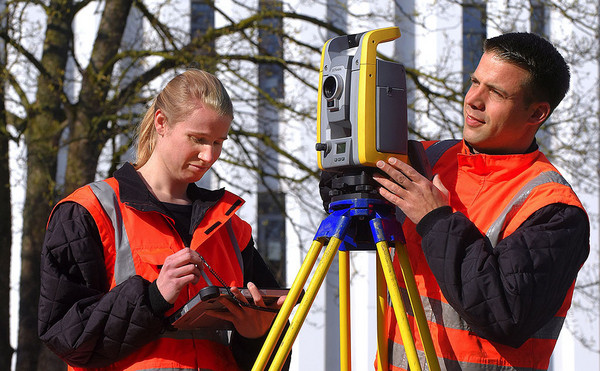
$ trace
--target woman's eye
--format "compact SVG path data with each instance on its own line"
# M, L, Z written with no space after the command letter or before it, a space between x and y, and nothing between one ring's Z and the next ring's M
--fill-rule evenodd
M190 136L190 140L195 144L203 145L222 146L224 141L220 140L212 142L208 139L207 138Z
M191 141L195 143L196 144L202 144L203 142L203 138L196 137L192 136L190 136Z

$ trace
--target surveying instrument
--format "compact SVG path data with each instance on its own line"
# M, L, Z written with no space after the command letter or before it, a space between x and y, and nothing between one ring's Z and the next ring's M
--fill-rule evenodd
M388 290L411 371L422 370L390 256L390 245L394 246L424 351L429 370L440 370L422 305L403 240L403 235L395 215L395 207L378 195L376 182L371 178L378 160L386 160L392 156L408 163L408 142L405 69L401 64L381 60L376 57L378 44L396 39L401 35L397 26L357 34L335 37L324 44L320 68L317 128L318 165L320 169L334 174L331 189L330 215L322 221L304 261L276 318L252 370L257 371L264 370L320 253L326 243L326 248L293 318L272 360L269 370L281 370L308 312L337 252L339 252L340 370L351 370L350 303L350 251L377 250L377 370L388 370L388 353L384 322ZM349 53L350 48L355 50L354 56Z

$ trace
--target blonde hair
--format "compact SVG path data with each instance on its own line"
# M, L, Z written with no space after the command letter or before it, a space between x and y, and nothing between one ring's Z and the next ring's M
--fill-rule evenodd
M226 90L218 78L207 72L196 69L188 69L168 82L161 92L157 95L137 128L136 137L137 146L135 168L138 169L148 161L154 149L157 137L156 131L154 127L154 115L159 108L166 117L168 126L181 121L196 109L199 103L214 110L221 116L228 116L233 118L233 108L231 100Z

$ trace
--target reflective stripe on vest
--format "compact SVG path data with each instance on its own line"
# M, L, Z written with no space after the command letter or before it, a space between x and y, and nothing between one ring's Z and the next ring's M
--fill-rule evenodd
M106 181L98 181L90 184L91 189L111 221L115 232L115 258L114 277L116 285L118 285L136 274L135 267L130 246L117 197L112 187Z
M438 357L439 362L442 370L480 371L547 371L542 369L535 369L528 367L525 368L521 367L506 366L489 364L463 362L455 360L445 359ZM389 349L391 349L390 358L395 360L393 366L407 370L409 370L409 365L403 345L401 344L394 343L393 340L389 340ZM425 353L417 348L417 353L420 360L425 360ZM430 369L425 365L424 371Z
M550 183L556 183L570 187L567 181L558 173L554 171L548 171L540 174L526 184L512 199L500 215L489 228L486 234L491 243L492 247L496 247L500 235L505 228L507 223L518 211L534 188L543 184Z
M90 183L90 187L104 210L111 220L115 233L115 259L114 274L116 286L136 274L132 253L116 194L111 186L106 181L98 181ZM242 272L244 271L244 266L240 248L233 229L231 219L226 222L226 228L235 252L239 264ZM202 269L202 275L208 285L213 285L206 273Z
M442 301L424 296L420 296L426 317L430 322L438 324L446 328L467 331L471 331L470 327L467 323L454 309L451 305ZM547 339L557 339L565 319L564 317L554 317L533 335L530 338ZM414 316L411 306L407 304L410 303L408 294L405 288L400 288L402 299L405 304L405 308L407 315Z

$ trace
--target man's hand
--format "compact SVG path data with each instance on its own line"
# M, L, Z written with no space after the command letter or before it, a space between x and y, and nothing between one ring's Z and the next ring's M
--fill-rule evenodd
M228 310L224 312L210 311L211 316L232 322L239 334L244 337L249 338L257 338L266 334L270 327L277 313L263 311L241 306L222 296L219 299ZM256 286L250 281L247 286L252 296L254 305L261 307L266 307L261 294ZM240 302L249 303L246 298L237 287L231 287L231 291ZM273 304L269 308L279 309L283 304L286 297L282 296Z
M438 175L435 175L432 182L420 174L412 167L396 158L392 157L387 162L381 161L377 161L377 167L387 174L389 178L379 174L374 174L374 179L383 186L378 191L387 200L401 209L412 222L416 224L428 213L437 208L448 205L448 192L439 179Z
M174 304L181 290L189 283L196 284L199 280L201 276L201 271L203 264L199 254L195 251L188 248L185 248L167 257L161 269L156 283L159 290L164 299L171 304Z

